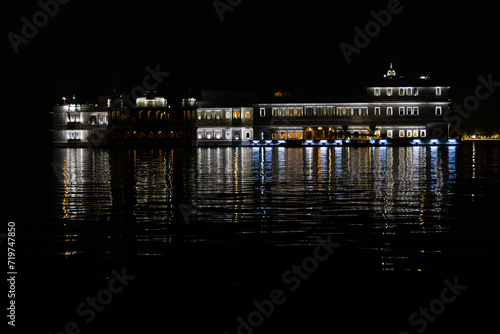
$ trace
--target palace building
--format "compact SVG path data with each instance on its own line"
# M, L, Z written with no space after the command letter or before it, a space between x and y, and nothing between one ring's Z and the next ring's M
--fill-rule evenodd
M200 101L190 94L182 100L182 106L177 112L168 106L166 99L149 90L145 96L137 99L136 106L126 108L120 96L116 94L108 97L101 97L98 105L82 105L73 101L54 107L54 145L93 143L97 142L112 145L125 145L129 143L143 143L174 144L198 146L233 146L288 145L292 146L311 145L399 145L456 144L454 140L448 140L449 125L444 116L451 102L448 98L449 86L432 80L427 76L416 78L407 78L397 75L391 64L390 68L383 78L366 88L365 95L352 97L338 96L312 96L285 91L263 92L239 90L204 90Z

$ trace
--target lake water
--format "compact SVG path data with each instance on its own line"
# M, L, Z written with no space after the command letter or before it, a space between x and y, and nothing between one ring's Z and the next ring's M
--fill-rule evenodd
M50 273L37 284L27 282L25 303L42 331L61 332L68 321L74 321L83 332L96 333L110 329L128 331L139 324L144 330L162 327L164 332L245 333L393 332L457 333L457 329L486 327L497 313L499 303L497 245L500 231L497 211L500 205L500 145L496 143L469 143L456 147L265 148L53 149L48 190L40 192L46 208L36 222L27 218L26 243L45 243L31 258L37 271ZM88 323L75 310L78 305L107 286L112 271L122 268L134 275L134 280ZM415 325L409 323L409 316L439 297L447 280L456 280L468 288L443 310L433 306L438 314ZM248 318L257 308L253 302L267 300L275 289L283 293L282 303L274 305L268 316ZM315 249L328 239L339 247L323 261L318 260ZM254 327L241 327L238 317L254 323ZM18 211L19 221L33 213ZM300 265L303 272L289 272Z

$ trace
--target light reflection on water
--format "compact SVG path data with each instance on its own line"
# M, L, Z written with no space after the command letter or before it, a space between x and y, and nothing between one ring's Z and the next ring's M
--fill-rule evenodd
M62 170L54 182L54 217L64 225L64 241L60 253L68 255L90 252L148 255L162 255L171 245L195 242L216 244L241 242L262 243L283 247L299 247L311 245L318 236L334 235L333 239L348 245L367 258L375 257L380 270L421 270L426 261L441 251L438 243L427 240L428 236L447 232L450 227L448 215L452 205L453 185L457 177L456 147L389 147L355 148L343 147L321 148L219 148L187 149L116 150L55 149L55 157Z

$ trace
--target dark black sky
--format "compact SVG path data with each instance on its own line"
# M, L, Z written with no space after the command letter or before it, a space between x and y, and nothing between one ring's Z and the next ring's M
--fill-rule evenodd
M14 53L7 36L10 31L20 35L23 15L30 19L40 8L36 0L11 3L3 18L3 76L8 88L4 88L6 120L15 127L22 124L33 133L46 133L48 112L60 96L76 94L81 100L96 99L98 94L108 94L114 87L126 93L143 80L146 66L160 64L161 70L172 73L158 89L175 105L189 86L195 89L219 87L229 84L252 86L276 85L281 86L305 84L309 89L321 91L355 90L366 81L378 78L386 71L389 63L393 61L398 74L414 75L428 73L433 77L443 78L453 86L456 103L474 93L479 74L487 77L491 72L500 82L500 52L498 15L495 3L483 1L467 2L401 0L402 12L393 16L391 22L357 55L353 55L351 64L347 64L339 47L340 42L353 43L355 25L362 28L373 19L369 12L387 8L388 1L365 1L343 2L321 1L283 1L245 0L231 12L225 12L225 20L221 22L210 0L154 1L95 1L71 0L67 5L61 5L58 13L25 45L20 45L19 55ZM487 125L499 128L498 104L500 97L499 92L483 103L469 121L469 125Z

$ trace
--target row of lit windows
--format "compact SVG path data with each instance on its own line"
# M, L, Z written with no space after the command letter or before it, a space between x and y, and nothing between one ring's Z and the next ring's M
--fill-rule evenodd
M241 117L241 111L239 110L234 110L232 113L232 118L231 116L231 112L226 110L225 114L222 110L208 110L204 112L200 110L199 110L197 114L198 121L204 119L209 120L213 120L211 119L219 120L223 119L224 114L225 115L224 119L240 119ZM251 119L251 113L248 111L246 111L244 117L246 119Z
M335 107L328 106L326 107L305 107L305 114L302 107L294 108L272 108L272 117L282 117L307 116L368 116L368 108L366 107L355 108L349 107L337 107L335 111ZM420 114L419 107L411 106L406 107L398 107L398 116L419 116ZM442 107L439 106L435 108L435 116L442 116ZM393 107L386 107L386 116L393 116ZM376 116L382 116L381 107L375 107L374 114ZM260 116L265 118L265 108L260 108Z
M207 140L223 140L221 139L229 140L233 139L234 140L241 140L241 131L237 130L233 131L233 136L230 130L222 131L224 130L199 130L197 133L197 139L200 140L206 139ZM243 138L247 139L251 139L252 133L251 131L245 130L243 133Z
M410 129L405 130L401 129L400 131L399 129L399 137L402 138L406 137L411 138L420 138L418 137L424 138L427 136L427 132L424 128L424 130ZM394 130L387 130L387 137L389 138L393 138L394 136ZM380 131L375 131L375 136L380 136Z
M418 96L419 94L419 89L415 87L401 87L394 89L389 87L385 89L386 95L387 96L393 96L395 89L397 93L398 92L399 96ZM442 89L441 87L437 87L436 86L435 91L436 96L441 96L442 94ZM374 91L374 95L377 96L381 96L382 89L380 88L375 88Z

